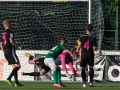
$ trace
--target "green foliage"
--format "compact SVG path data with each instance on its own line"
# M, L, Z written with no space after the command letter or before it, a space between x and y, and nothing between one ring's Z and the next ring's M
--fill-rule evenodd
M120 0L101 0L103 5L103 9L107 11L106 13L109 14L112 12L116 12L116 5L117 7L119 2L120 4Z

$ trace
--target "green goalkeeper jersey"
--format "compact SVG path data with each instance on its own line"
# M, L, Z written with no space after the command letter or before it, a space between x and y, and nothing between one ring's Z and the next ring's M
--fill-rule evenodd
M45 58L52 58L56 59L59 55L60 54L65 50L66 50L66 47L64 45L60 44L54 47L46 54Z

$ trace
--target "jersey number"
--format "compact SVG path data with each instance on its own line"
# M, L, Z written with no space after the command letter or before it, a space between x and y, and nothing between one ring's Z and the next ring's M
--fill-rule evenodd
M88 41L84 44L84 47L87 51L89 48L89 41Z
M5 34L7 33L5 33L2 37L3 39L3 44L5 45L7 43Z

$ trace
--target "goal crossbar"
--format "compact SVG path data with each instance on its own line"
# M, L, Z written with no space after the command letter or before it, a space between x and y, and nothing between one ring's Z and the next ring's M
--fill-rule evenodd
M70 1L90 1L88 0L18 0L17 1L21 1L25 2L28 1L26 2L35 1L33 2L38 1L43 1L41 2L48 1L67 1L65 2ZM16 1L16 0L0 0L1 1Z

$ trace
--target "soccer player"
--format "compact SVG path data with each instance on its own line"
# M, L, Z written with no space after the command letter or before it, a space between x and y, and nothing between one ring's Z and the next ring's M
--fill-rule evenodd
M5 57L8 62L9 65L12 65L13 69L9 76L5 81L6 82L10 85L13 85L12 81L11 83L11 79L14 75L15 83L14 87L15 85L15 87L20 86L21 86L23 85L19 83L18 78L18 74L17 73L20 68L20 63L18 58L16 54L15 47L20 48L18 49L23 49L19 46L18 46L14 40L14 36L12 31L11 30L11 26L9 21L8 20L4 20L3 23L3 25L5 29L6 30L2 32L2 36L0 37L2 37L1 41L2 39L1 44L1 49L3 50L4 54Z
M58 87L64 87L60 84L63 83L61 81L61 77L60 68L57 67L59 66L55 64L55 61L60 54L61 54L65 49L67 53L68 52L72 57L73 55L71 51L70 53L70 51L66 49L67 41L63 39L60 41L60 44L51 49L46 55L44 61L45 65L49 67L50 67L53 72L52 76L53 75L54 82L53 86Z
M76 71L76 72L80 72L77 70L77 64L80 63L81 59L81 52L80 47L81 43L80 40L77 40L77 44L78 44L75 49L75 53L77 53L77 59L78 60L74 61L74 67Z
M34 59L34 56L30 55L32 54L26 53L25 52L25 56L27 56L29 58L28 63L31 64L35 64L39 67L41 68L40 72L33 72L29 73L21 72L22 75L37 76L41 76L44 75L49 71L51 70L49 67L44 64L44 58L42 58Z
M80 36L81 48L81 59L80 66L82 67L81 74L84 85L83 83L83 87L86 87L86 76L85 69L88 64L90 68L90 87L93 87L93 82L94 72L93 68L94 64L94 51L96 51L96 47L97 45L96 41L96 37L91 34L91 32L93 28L94 27L90 24L87 24L86 29L86 33Z
M62 52L58 57L56 61L57 62L60 62L65 73L68 78L73 80L74 82L76 80L75 76L77 76L77 74L73 66L73 60L71 56L67 51L66 53L66 50ZM66 65L67 64L68 65L73 75L71 76L73 77L70 76L67 70ZM58 64L59 63L57 63L57 64Z
M76 61L75 60L73 64L75 69L75 70L78 75L79 72L77 66L80 62L81 61L81 57L79 56Z

